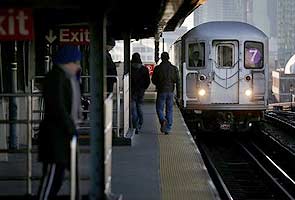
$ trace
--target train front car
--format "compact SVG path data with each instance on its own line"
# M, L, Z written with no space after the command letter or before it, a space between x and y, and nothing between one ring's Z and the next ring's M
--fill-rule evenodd
M268 96L267 92L268 84L268 38L262 31L251 25L239 22L209 22L198 26L189 31L174 44L174 53L176 64L180 65L181 80L181 96L178 97L180 105L185 112L192 112L197 115L197 128L205 130L220 130L237 131L247 130L263 117L263 111L266 109Z

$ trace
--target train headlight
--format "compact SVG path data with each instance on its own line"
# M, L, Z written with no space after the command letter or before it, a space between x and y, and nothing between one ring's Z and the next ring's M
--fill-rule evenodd
M252 76L249 75L245 76L245 80L248 81L252 80L251 79L251 77Z
M202 75L199 76L199 80L202 81L206 80L208 78L206 76L202 74Z
M251 89L247 89L245 92L245 94L248 98L249 97L252 95L252 90Z
M204 89L200 89L198 92L199 96L204 96L206 94L206 90Z

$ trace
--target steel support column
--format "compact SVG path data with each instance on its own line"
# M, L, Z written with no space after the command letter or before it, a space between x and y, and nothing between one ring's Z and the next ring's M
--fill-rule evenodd
M13 94L17 93L17 43L15 40L14 44L14 48L13 53L14 53L13 60L11 64L11 93L13 93ZM17 149L18 147L18 138L17 134L16 125L15 123L11 123L10 125L9 132L9 148L12 149ZM17 119L17 106L16 97L10 97L9 100L9 120L11 120L12 121Z
M131 115L131 108L132 110L131 103L131 86L132 88L131 81L131 73L130 56L130 33L124 33L124 66L124 74L129 73L129 109L129 128L132 129L133 127Z
M90 48L90 75L91 103L90 115L91 119L90 126L91 124L91 138L90 142L91 154L91 171L90 175L91 179L90 192L90 196L89 194L91 200L99 200L104 199L105 181L104 154L105 150L104 149L104 104L105 85L106 59L105 55L106 33L106 19L105 15L98 12L96 16L93 16L92 20L90 23L90 33L91 37Z

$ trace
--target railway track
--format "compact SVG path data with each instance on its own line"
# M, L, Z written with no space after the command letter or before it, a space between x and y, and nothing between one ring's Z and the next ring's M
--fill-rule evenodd
M295 129L295 113L293 112L285 112L277 111L275 112L267 112L265 115L265 119L263 123L261 123L261 129L263 133L269 137L273 138L283 145L291 151L295 152L295 133L294 135Z
M235 139L229 138L225 139L211 140L206 139L198 141L198 145L209 170L211 176L220 192L222 199L233 199L246 200L251 199L276 200L295 199L294 178L294 162L295 160L292 154L283 150L284 148L279 147L274 143L268 143L261 146L262 138L258 139L255 142L251 139ZM281 158L285 158L288 154L287 160L292 161L289 165ZM269 145L272 145L273 149L271 149Z
M209 172L219 192L222 199L241 200L276 200L295 199L295 149L292 144L295 139L293 123L294 119L294 113L290 112L281 114L270 112L266 113L266 120L261 127L256 129L250 133L243 134L239 137L231 137L230 134L217 136L213 134L209 137L203 137L208 134L199 134L196 128L194 118L185 116L186 122L190 130L193 135L200 150Z
M283 125L287 128L295 129L295 112L289 112L277 111L275 112L273 111L269 111L264 114L266 120L269 120Z

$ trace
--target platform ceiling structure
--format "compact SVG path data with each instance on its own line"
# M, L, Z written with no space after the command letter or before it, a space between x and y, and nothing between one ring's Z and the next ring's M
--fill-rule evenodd
M46 24L43 25L48 27L48 24L87 23L89 18L95 13L99 14L102 12L106 13L107 19L107 24L108 31L112 34L115 39L123 39L122 33L130 33L132 39L139 39L153 37L165 31L174 31L177 27L181 25L185 18L195 9L202 4L206 2L206 0L127 0L104 0L100 1L86 0L81 1L79 0L27 0L1 0L0 4L2 8L17 7L23 8L26 7L33 8L34 15L39 17L41 15L46 20Z
M31 8L33 16L33 26L35 30L35 44L44 42L44 37L47 30L59 25L89 25L90 33L90 62L89 66L90 70L90 81L92 108L90 113L91 119L91 129L90 133L91 137L90 143L91 149L91 179L89 196L91 200L104 199L105 185L105 161L104 126L105 76L106 69L105 54L105 46L106 36L111 36L116 40L124 39L124 68L130 67L130 39L140 39L154 37L158 40L162 32L167 31L174 31L184 20L191 12L207 1L205 0L98 0L100 1L87 0L1 0L0 5L1 9L18 8ZM36 54L44 46L40 45L36 45ZM0 18L0 26L3 25ZM37 57L44 58L43 56L35 56Z

